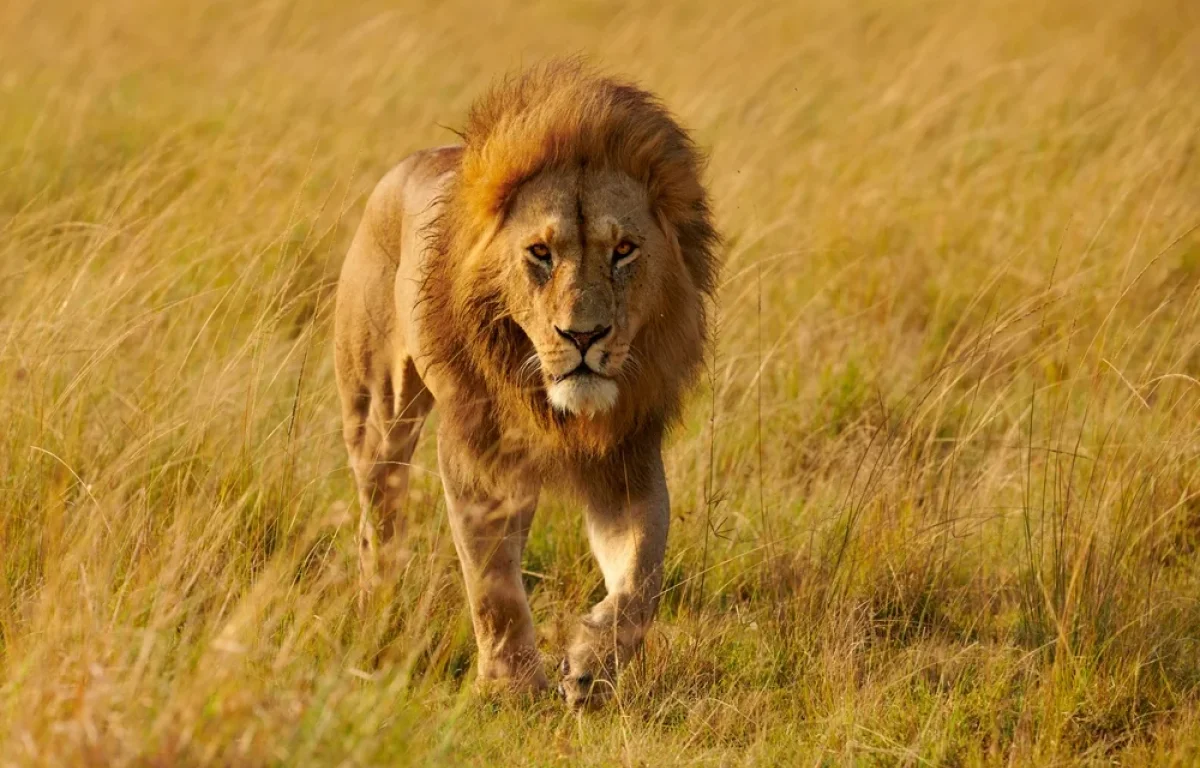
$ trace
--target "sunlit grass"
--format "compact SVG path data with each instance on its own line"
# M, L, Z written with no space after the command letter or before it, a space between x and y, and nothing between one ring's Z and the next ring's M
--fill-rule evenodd
M401 9L384 2L12 2L0 6L0 764L740 764L747 763L1018 764L1078 761L1193 764L1200 756L1200 13L1190 2L840 3L445 3ZM668 450L673 524L661 618L610 709L576 718L554 700L487 699L472 692L474 648L429 438L416 455L410 565L358 611L352 486L340 440L329 336L332 284L370 186L409 150L452 141L468 104L495 75L545 56L577 51L658 91L711 154L709 177L726 241L726 268L710 365ZM602 590L574 501L550 497L541 508L524 565L544 652L552 664L571 622Z

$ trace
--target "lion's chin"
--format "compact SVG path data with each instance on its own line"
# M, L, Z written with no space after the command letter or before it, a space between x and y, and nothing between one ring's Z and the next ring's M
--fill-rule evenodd
M616 402L618 395L618 386L613 380L594 374L577 374L550 384L547 391L549 401L556 410L565 413L592 416L610 410Z

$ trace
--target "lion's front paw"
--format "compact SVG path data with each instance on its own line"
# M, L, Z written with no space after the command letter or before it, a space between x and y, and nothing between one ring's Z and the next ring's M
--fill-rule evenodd
M560 680L557 691L570 708L578 710L598 708L615 692L614 660L585 647L569 652L560 665Z

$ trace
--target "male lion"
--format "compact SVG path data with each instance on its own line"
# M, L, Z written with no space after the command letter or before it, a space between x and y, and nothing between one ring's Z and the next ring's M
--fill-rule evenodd
M573 707L601 700L641 642L657 606L669 518L669 503L660 450L664 432L677 416L682 392L701 363L706 334L705 306L716 281L715 234L695 144L654 97L630 84L594 74L576 62L553 62L497 84L471 108L461 145L417 152L389 172L372 193L341 272L336 309L336 366L347 446L362 505L360 541L365 578L374 575L377 552L403 528L408 465L426 414L439 403L438 459L454 540L463 570L479 653L478 678L538 689L547 686L519 566L540 489L546 483L575 492L585 502L589 540L602 570L608 595L581 620L563 662L560 690Z

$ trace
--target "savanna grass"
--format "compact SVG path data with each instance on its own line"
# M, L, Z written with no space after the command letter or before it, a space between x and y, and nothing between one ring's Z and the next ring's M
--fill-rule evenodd
M1200 749L1200 12L1192 2L753 2L392 4L10 0L0 7L0 764L863 764L1196 763ZM409 150L452 141L467 105L495 75L545 56L578 52L659 92L712 155L708 174L727 248L710 365L668 450L673 526L661 619L607 711L575 718L554 701L479 697L471 689L473 642L441 499L432 439L416 455L410 565L357 610L352 486L339 436L329 341L331 289L367 190ZM569 624L602 590L574 501L551 497L540 511L525 559L533 608L550 664Z

